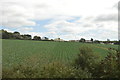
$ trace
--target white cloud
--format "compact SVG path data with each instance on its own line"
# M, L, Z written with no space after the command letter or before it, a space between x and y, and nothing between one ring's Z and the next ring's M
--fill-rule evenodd
M17 31L19 31L23 33L29 32L33 31L33 28L29 27L31 28L27 27L20 27L22 28L18 28Z
M2 25L11 28L18 28L19 31L24 29L29 33L33 35L36 34L40 34L45 36L51 34L56 37L60 34L65 37L73 35L73 34L79 36L78 34L89 31L94 29L99 31L100 30L108 30L112 33L114 31L117 33L118 28L117 23L117 9L115 9L117 5L116 5L119 0L78 0L1 0L0 7L0 11L3 13L0 13L0 17L2 17L2 21L0 18L0 23L2 23ZM33 28L38 24L34 21L39 20L47 20L45 19L50 19L52 20L50 24L46 24L44 27L49 31L41 34L36 32L35 31L31 33L32 30L34 30ZM80 19L73 22L69 22L68 20L71 20L76 18L74 17L79 17ZM26 26L35 26L32 28L26 28ZM93 34L97 35L96 33ZM88 33L89 35L89 32ZM62 35L63 34L65 35Z
M103 22L108 21L113 21L117 22L118 20L118 14L116 13L117 14L112 13L114 14L101 15L97 16L95 20L96 21L101 21L99 22L105 21Z

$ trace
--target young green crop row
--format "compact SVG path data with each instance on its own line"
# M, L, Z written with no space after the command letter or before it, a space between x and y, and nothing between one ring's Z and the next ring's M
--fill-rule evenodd
M108 48L113 47L111 48L116 48L119 46L113 45L109 45L93 44L82 43L74 42L57 42L41 41L37 41L21 40L2 40L3 46L2 44L3 49L2 47L3 53L2 51L3 59L3 67L8 67L19 64L19 63L23 63L30 64L36 62L40 62L37 64L45 65L43 64L49 63L53 61L59 61L64 63L67 64L71 63L77 56L77 55L79 52L80 47L85 45L93 48L95 54L99 55L101 59L105 57L106 56L108 51L109 51Z

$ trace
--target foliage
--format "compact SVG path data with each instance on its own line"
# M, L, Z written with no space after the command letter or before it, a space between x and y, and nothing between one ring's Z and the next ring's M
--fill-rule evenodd
M3 36L0 38L5 39L18 39L23 40L21 39L26 40L31 40L31 35L28 34L20 35L20 33L15 31L14 33L7 32L6 30L0 30L1 33L0 34L1 35Z
M31 69L33 68L28 66L22 65L17 65L19 66L15 66L12 68L3 68L2 75L3 78L34 78L36 76L37 70L33 69Z
M83 38L81 38L79 42L85 42L85 39Z
M110 53L105 57L106 58L102 60L96 67L95 71L94 76L104 78L105 77L118 78L120 77L120 52L118 50L114 50L114 52L112 51L108 52Z
M85 46L81 48L80 51L80 55L79 53L78 57L75 62L75 65L77 65L77 67L82 69L83 70L87 69L89 72L90 74L91 72L92 77L101 78L107 78L105 77L114 78L119 78L120 76L120 52L117 50L113 48L110 48L113 50L110 50L109 54L102 60L101 61L96 63L97 58L98 59L97 57L92 54L94 54L91 48L90 48L86 46L85 48Z
M94 43L100 43L100 41L99 40L95 40Z
M91 38L92 43L93 42L93 38Z
M20 35L22 36L21 39L26 40L31 40L32 36L28 34L23 34L25 35Z
M42 72L43 72L42 75L43 73L42 77L53 78L87 78L91 77L90 73L84 71L80 69L78 71L76 68L69 66L67 66L59 62L52 62L54 63L50 63L50 64L45 66Z
M1 34L3 39L9 39L13 37L12 33L9 33L5 30L0 30L1 33L0 34Z
M43 37L42 40L45 41L49 41L49 38L47 37Z
M83 70L87 69L91 71L93 70L98 58L100 58L94 54L92 48L85 46L84 46L80 48L80 54L78 54L78 57L75 61L75 63L77 67L81 67Z
M39 36L34 36L33 40L41 40L41 37Z
M80 69L79 70L75 68L67 66L62 63L58 62L54 62L47 64L43 67L42 68L38 66L37 67L33 67L29 65L21 64L12 68L11 70L11 68L9 69L10 68L6 69L4 67L3 72L3 78L90 78L91 76L91 74L87 72Z

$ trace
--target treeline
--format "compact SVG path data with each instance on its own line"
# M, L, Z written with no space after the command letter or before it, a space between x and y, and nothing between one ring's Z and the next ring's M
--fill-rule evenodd
M103 44L101 43L108 44L114 44L119 45L120 44L120 40L118 41L110 41L110 39L107 39L107 41L105 41L93 40L93 38L90 39L92 40L86 40L83 38L82 38L78 41L81 42L85 43L83 42L88 43L99 43Z
M119 45L120 44L120 40L118 41L100 41L106 44L111 43L115 43L113 44Z
M31 40L44 41L55 41L52 39L47 38L49 37L45 37L41 38L40 36L37 36L37 35L32 38L33 37L29 34L27 34L21 35L20 32L14 31L16 32L11 33L13 32L9 32L7 31L2 29L1 31L0 29L0 39L13 39L26 40ZM79 39L81 40L72 40L73 42L77 42L75 41L80 42L85 43L83 42L88 43L100 43L109 44L113 44L111 43L119 45L120 44L120 40L118 41L110 41L108 38L107 41L105 41L93 40L93 38L90 39L92 40L87 40L83 38ZM60 38L58 38L59 40L57 41L60 41ZM66 42L68 41L63 41Z
M49 39L50 38L45 37L41 38L40 36L34 36L33 39L32 38L32 36L28 34L21 35L20 33L16 31L12 33L13 32L7 32L7 31L2 29L1 31L0 29L0 38L3 39L14 39L25 40L37 40L41 41L39 40L48 41ZM50 40L50 41L51 41L52 40Z

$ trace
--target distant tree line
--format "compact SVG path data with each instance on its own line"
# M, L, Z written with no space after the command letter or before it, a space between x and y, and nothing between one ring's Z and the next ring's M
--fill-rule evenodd
M90 39L92 40L88 40L88 43L99 43L110 44L111 43L119 45L120 44L120 40L118 41L110 41L110 39L108 39L105 41L93 40L93 38ZM87 42L87 40L83 38L82 38L78 41L80 42L84 42L82 43Z
M7 32L7 31L2 29L1 31L0 29L0 39L13 39L26 40L31 40L44 41L55 41L52 39L47 38L49 37L45 37L41 38L40 36L34 36L32 39L32 36L28 34L21 35L20 33L16 31L12 33L13 32ZM78 39L78 42L82 42L85 43L83 42L90 43L102 43L106 44L113 43L119 45L120 44L120 40L118 41L110 41L110 39L106 39L108 40L106 41L92 40L94 39L92 37L91 40L87 40L83 38L82 37L79 41ZM58 39L60 39L59 37Z
M1 31L0 29L0 38L3 39L14 39L25 40L37 40L42 41L40 40L44 41L48 41L50 39L46 37L43 37L43 39L39 36L34 36L33 39L32 38L32 36L28 34L21 35L20 33L16 31L12 33L13 32L7 32L7 31L2 29Z
M95 43L100 43L100 41L98 40L93 40L93 39L92 37L89 41L88 39L88 42ZM83 38L82 38L78 41L81 42L87 42L87 40Z

